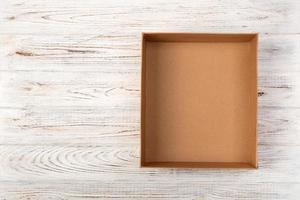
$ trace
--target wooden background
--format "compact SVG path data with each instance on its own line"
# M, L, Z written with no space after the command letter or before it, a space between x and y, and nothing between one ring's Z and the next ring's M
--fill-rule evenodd
M38 199L48 200L69 199L262 199L299 199L300 191L300 2L295 0L246 0L242 1L198 0L145 1L59 0L0 0L0 200L21 199L27 200ZM259 63L259 119L258 123L259 137L259 170L215 169L139 169L140 105L140 40L142 31L189 32L260 32Z

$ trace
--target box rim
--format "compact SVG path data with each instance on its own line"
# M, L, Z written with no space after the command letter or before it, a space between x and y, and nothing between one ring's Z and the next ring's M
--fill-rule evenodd
M258 143L257 118L258 108L257 103L258 105L257 95L255 96L255 119L256 117L254 130L255 138L255 145L254 156L255 162L253 163L251 162L247 163L233 162L236 164L246 164L250 167L236 167L232 165L230 167L226 167L219 166L215 167L209 166L210 167L200 166L208 162L197 162L199 165L193 166L191 165L196 162L182 162L180 163L185 163L185 166L172 165L171 163L177 163L175 162L145 162L145 125L146 127L145 118L145 114L146 96L145 98L146 81L145 76L146 72L145 67L146 69L146 57L144 56L146 49L146 40L145 35L161 35L159 34L168 35L166 34L174 35L203 35L201 36L208 35L213 36L228 35L232 36L245 35L250 35L254 37L249 40L250 41L254 40L255 44L255 78L255 90L257 94L258 90L258 82L257 78L258 74L258 44L259 34L258 32L250 33L209 33L185 32L142 32L141 35L142 40L141 45L141 113L140 111L141 116L140 121L141 119L140 126L141 129L140 134L140 167L148 167L179 168L249 168L258 169L258 156L257 147ZM157 165L151 165L151 163L170 163L171 165L161 166ZM222 165L222 162L213 162L221 165Z

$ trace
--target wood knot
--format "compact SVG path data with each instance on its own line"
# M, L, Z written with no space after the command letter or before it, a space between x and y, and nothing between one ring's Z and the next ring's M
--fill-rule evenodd
M261 91L259 93L258 91L258 96L262 96L266 93L262 91Z
M26 56L34 56L34 54L30 52L22 51L17 51L15 52L17 55Z
M17 18L15 16L11 16L11 17L6 18L9 20L15 20Z

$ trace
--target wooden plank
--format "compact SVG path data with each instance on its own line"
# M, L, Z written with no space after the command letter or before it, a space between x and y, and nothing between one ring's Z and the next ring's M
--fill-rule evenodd
M56 181L71 180L91 180L108 181L119 180L124 183L131 180L140 181L141 185L145 184L145 179L150 182L155 180L159 183L174 178L178 181L187 181L208 184L213 183L234 184L237 180L242 183L254 183L258 184L269 183L298 183L300 176L298 172L299 165L298 161L300 146L285 146L279 145L276 149L272 146L262 145L259 149L259 169L187 169L149 168L139 168L139 145L117 144L79 145L72 144L54 145L17 145L3 145L0 147L1 151L1 181L27 181L32 180L41 181L52 180Z
M130 180L125 187L120 181L105 181L101 180L93 181L63 181L59 182L55 181L41 181L37 184L33 181L7 182L2 188L0 196L9 199L69 199L73 200L84 199L90 200L91 199L161 199L231 199L243 199L247 200L252 199L271 199L276 200L297 199L296 193L299 191L299 184L293 183L289 184L277 182L273 183L264 183L263 185L248 183L237 182L228 184L216 183L205 184L194 181L178 181L175 177L175 173L174 176L168 180L162 181L161 180L159 188L157 185L157 181L153 180L152 182L148 181L141 185L140 181ZM17 192L21 190L22 192Z
M206 1L199 1L191 0L183 3L179 0L172 0L167 2L158 0L149 0L141 2L132 0L126 1L99 1L76 1L68 0L62 1L58 0L46 1L39 0L27 1L26 2L14 0L1 2L1 28L0 33L31 34L96 34L100 35L104 34L121 33L124 35L144 31L163 31L172 32L176 31L191 32L226 32L239 31L246 32L289 33L300 33L299 28L299 2L291 0L279 0L275 3L271 1L229 1L219 2L218 0Z

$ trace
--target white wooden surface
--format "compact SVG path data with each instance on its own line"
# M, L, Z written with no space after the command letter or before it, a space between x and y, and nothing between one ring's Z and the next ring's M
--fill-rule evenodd
M0 196L0 200L22 199L129 199L299 199L300 193L300 18L300 2L293 0L248 0L244 1L194 0L149 1L53 0L0 0L0 7ZM141 31L192 32L260 32L259 63L259 166L259 170L177 169L139 169L140 75L140 35Z

